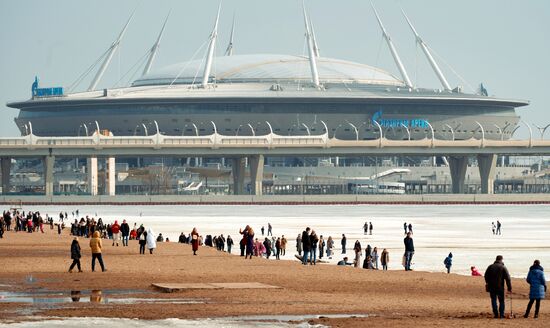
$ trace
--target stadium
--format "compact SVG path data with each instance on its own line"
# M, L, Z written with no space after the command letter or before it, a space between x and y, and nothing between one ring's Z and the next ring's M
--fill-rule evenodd
M479 94L464 93L460 87L451 88L426 45L407 18L409 25L441 84L442 88L423 88L412 84L393 44L380 20L380 26L401 76L397 77L384 70L364 64L320 56L312 27L304 10L304 16L308 55L302 56L271 54L232 55L232 40L224 56L215 56L218 19L210 36L207 54L203 59L186 61L150 71L164 28L153 46L143 75L127 87L99 90L95 88L118 46L128 24L106 54L104 61L86 92L64 93L62 88L40 88L36 80L31 100L11 102L7 106L21 110L15 122L23 135L30 133L41 136L66 136L85 135L98 128L109 130L115 135L153 134L157 130L164 135L205 135L215 133L230 135L256 135L272 133L288 135L327 134L332 138L365 140L380 138L380 130L387 139L420 139L424 138L455 139L481 138L482 131L486 139L510 139L517 126L519 118L514 109L529 104L525 101L489 97L482 86Z

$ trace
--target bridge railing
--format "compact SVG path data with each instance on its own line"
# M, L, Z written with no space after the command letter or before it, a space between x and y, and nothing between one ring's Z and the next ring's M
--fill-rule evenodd
M384 137L370 140L342 140L334 138L329 138L327 134L321 135L297 136L283 136L272 133L259 136L227 136L216 133L205 136L167 136L158 134L148 136L109 136L97 135L81 137L41 137L31 134L22 137L0 138L0 147L5 148L61 148L81 147L86 148L141 147L161 148L166 147L227 148L238 147L261 148L281 148L304 147L324 148L339 147L394 148L403 147L449 148L456 147L474 148L497 147L550 147L550 140L528 138L524 140L493 140L489 139L447 140L426 138L418 140L391 140Z

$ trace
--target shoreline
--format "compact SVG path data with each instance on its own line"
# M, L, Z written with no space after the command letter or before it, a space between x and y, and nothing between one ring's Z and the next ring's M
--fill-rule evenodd
M0 204L13 206L34 205L130 205L225 205L368 205L504 205L543 205L550 204L550 194L421 194L419 195L267 195L263 196L241 195L146 195L88 196L64 195L52 196L32 196L6 195L0 197Z

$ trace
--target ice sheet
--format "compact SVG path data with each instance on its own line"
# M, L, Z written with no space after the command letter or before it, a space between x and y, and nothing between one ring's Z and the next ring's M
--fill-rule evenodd
M475 265L482 273L498 254L503 255L505 264L514 277L525 277L534 259L539 259L542 265L550 267L550 207L543 205L341 205L242 205L212 205L180 206L157 205L153 206L33 206L23 208L27 210L40 210L43 215L47 213L57 219L60 211L67 212L71 220L73 211L78 208L80 217L87 215L103 218L104 222L126 219L132 228L134 223L143 224L176 242L181 231L187 234L196 226L201 235L231 235L237 244L233 248L233 254L238 253L239 228L249 224L254 228L257 237L261 237L260 227L264 225L266 234L268 222L272 224L274 236L285 235L289 242L285 259L294 260L296 237L308 226L324 237L333 236L336 248L332 263L344 257L340 254L340 239L343 232L347 237L347 255L353 259L352 248L355 241L360 240L363 249L369 244L378 247L379 253L386 247L390 253L389 269L402 270L401 259L403 254L404 222L413 223L414 241L416 250L413 260L415 270L444 272L443 260L450 251L454 254L452 272L462 274L470 274L470 266ZM498 220L502 223L502 235L494 236L491 231L491 222ZM363 235L363 225L365 221L372 222L374 227L373 235Z

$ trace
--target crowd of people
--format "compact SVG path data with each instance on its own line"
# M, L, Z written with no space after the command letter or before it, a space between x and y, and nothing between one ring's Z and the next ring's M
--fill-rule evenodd
M258 257L264 257L268 259L272 256L274 256L276 260L280 260L280 257L286 255L287 240L284 235L277 237L273 236L272 225L268 222L268 234L263 240L255 237L255 233L253 229L250 225L246 225L244 229L240 229L239 232L242 236L239 243L240 249L240 256L244 256L247 259L252 259L253 256ZM262 225L261 232L262 232L262 238L264 234L264 228Z
M77 267L78 272L83 272L81 263L82 253L80 238L89 239L89 246L91 250L91 270L95 272L96 260L103 271L107 271L103 257L103 243L106 239L115 247L129 247L129 239L138 241L140 255L145 253L146 248L152 255L159 242L168 242L161 233L156 236L151 228L146 229L142 224L138 227L135 222L131 229L126 220L104 223L100 217L97 221L87 216L77 219L79 211L72 212L74 220L70 225L70 233L74 236L70 248L71 263L69 269L70 273ZM60 235L69 219L67 213L60 212L58 222L48 215L44 217L37 211L22 211L12 209L4 212L0 219L0 238L3 238L6 231L34 233L39 232L44 233L44 224L49 225L52 231L57 225L57 231ZM286 254L287 240L283 234L279 237L273 236L273 226L268 222L267 236L264 237L265 227L261 227L262 237L257 237L251 225L239 230L241 237L239 241L240 255L247 259L254 257L264 257L268 259L273 256L278 260ZM492 310L495 318L503 318L505 309L505 292L511 293L512 289L510 276L503 262L503 257L499 255L493 264L489 266L483 275L479 271L475 266L471 266L471 275L485 277L486 289L490 296ZM331 235L326 239L308 227L296 237L296 250L303 265L317 265L325 256L332 260L335 243ZM355 256L351 263L346 255L337 265L346 265L374 270L388 270L389 252L385 247L380 253L378 248L369 244L363 249L360 241L356 240L353 249ZM196 227L188 234L181 233L177 242L185 244L191 244L193 255L197 255L199 246L207 246L231 254L234 242L230 235L208 235L204 238L198 232ZM547 288L543 269L539 260L535 260L528 273L527 280L530 286L529 301L524 317L528 317L533 305L535 305L535 318L539 316L540 305ZM412 223L403 223L405 236L404 241L403 265L406 271L411 271L412 259L415 251L413 239ZM453 255L451 251L443 262L447 273L451 272ZM362 229L365 235L371 235L373 231L372 222L365 222ZM501 234L501 223L497 220L492 226L492 232L496 235ZM342 233L341 243L342 255L346 254L347 237Z

